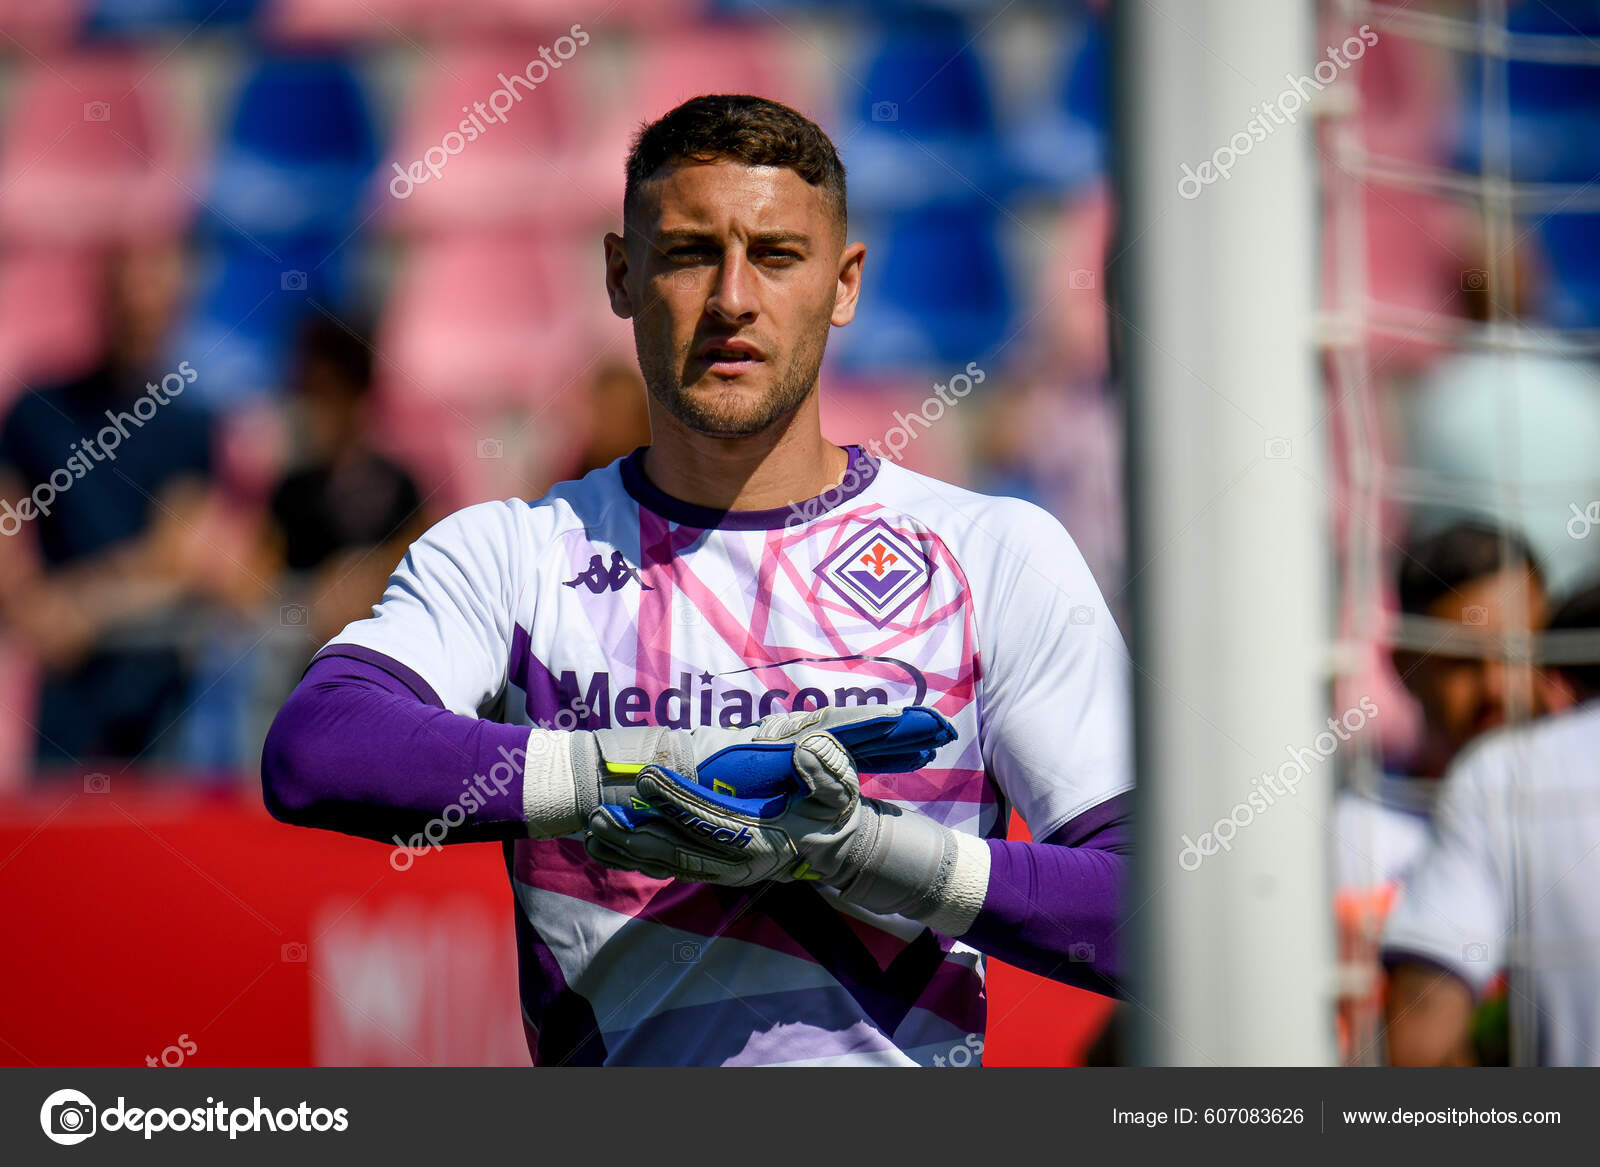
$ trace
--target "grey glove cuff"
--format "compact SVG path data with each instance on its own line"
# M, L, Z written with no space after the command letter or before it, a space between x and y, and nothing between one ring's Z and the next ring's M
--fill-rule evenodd
M530 730L523 784L524 812L531 838L557 838L583 830L593 812L602 804L623 805L632 796L638 771L650 763L665 765L692 778L695 774L694 744L689 733L659 727L624 727L594 731Z
M990 854L985 841L949 829L923 815L871 799L861 800L861 820L842 869L856 873L837 885L842 900L879 914L897 914L918 920L947 936L958 937L970 928L984 902L990 873Z
M638 772L648 765L665 766L691 779L696 776L696 760L692 735L686 732L660 727L621 727L569 734L573 772L578 777L578 815L584 824L599 805L623 805L633 793Z

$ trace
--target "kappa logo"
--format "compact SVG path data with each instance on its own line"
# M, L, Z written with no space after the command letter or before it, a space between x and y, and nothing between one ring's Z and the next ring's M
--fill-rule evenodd
M875 520L842 545L818 567L817 572L853 608L879 628L884 627L927 589L933 568L918 543L893 529L881 520Z
M638 584L642 590L655 590L651 585L645 584L637 569L625 561L620 550L613 550L609 567L604 565L600 554L594 554L587 569L578 573L574 578L563 582L565 586L572 587L585 586L594 594L620 590L630 580Z

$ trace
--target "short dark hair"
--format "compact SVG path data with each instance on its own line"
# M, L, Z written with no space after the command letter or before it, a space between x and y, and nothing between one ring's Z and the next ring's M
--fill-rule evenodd
M1552 616L1546 628L1546 632L1579 631L1600 631L1600 580L1576 591L1563 601ZM1600 696L1600 659L1588 662L1568 664L1562 663L1552 666L1571 680L1585 698Z
M1542 586L1544 575L1534 551L1520 534L1479 520L1465 520L1407 543L1398 571L1398 596L1401 613L1423 616L1440 599L1475 581L1517 566L1526 566Z
M623 216L627 222L641 186L665 165L688 162L703 163L729 159L750 166L787 167L828 196L841 226L847 222L846 172L832 141L819 126L792 108L765 98L747 95L703 95L688 100L638 131L627 159Z
M319 314L308 319L299 332L297 352L298 370L302 376L311 365L321 365L331 370L352 396L365 396L372 387L374 360L372 347L364 331L352 331L340 323Z

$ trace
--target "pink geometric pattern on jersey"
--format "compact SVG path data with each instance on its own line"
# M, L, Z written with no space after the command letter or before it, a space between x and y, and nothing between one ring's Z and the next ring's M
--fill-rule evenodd
M603 871L598 881L579 841L566 840L520 841L514 847L513 876L520 882L624 914L645 925L658 925L710 939L724 938L762 947L794 958L816 962L820 954L802 944L759 907L766 888L745 891L650 879L628 873ZM946 960L932 970L915 1006L970 1031L981 1024L983 978L975 968ZM880 972L886 971L912 944L892 933L844 914L837 914L860 951L869 956ZM935 936L941 950L948 953L951 941Z

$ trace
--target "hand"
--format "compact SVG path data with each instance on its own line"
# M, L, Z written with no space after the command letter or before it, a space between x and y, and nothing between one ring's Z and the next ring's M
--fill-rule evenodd
M590 817L586 845L591 857L607 865L656 877L744 886L763 881L815 880L839 890L841 899L880 914L902 914L955 936L965 931L981 908L988 881L990 853L982 840L955 832L920 814L861 796L857 763L835 735L812 729L793 748L793 767L804 789L788 796L781 805L727 796L661 766L647 766L639 775L635 795L661 817L632 822L603 805ZM906 712L937 719L941 741L954 740L954 730L935 712L913 708Z
M759 815L777 814L800 785L792 765L793 745L804 734L817 730L831 731L854 750L869 769L912 770L927 765L940 745L954 736L945 720L928 710L896 705L869 705L773 714L748 727L677 730L655 727L631 727L582 732L533 730L524 782L526 817L535 836L554 837L582 829L597 809L604 805L619 824L638 825L655 816L649 804L635 797L638 777L650 766L669 770L688 783L739 801L743 808Z

